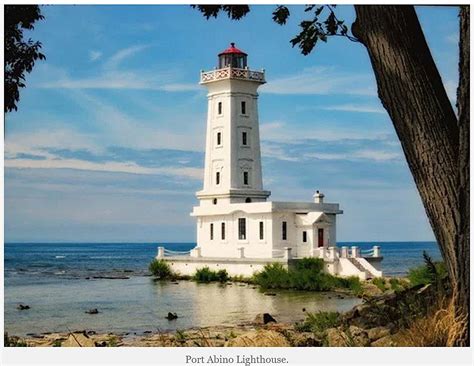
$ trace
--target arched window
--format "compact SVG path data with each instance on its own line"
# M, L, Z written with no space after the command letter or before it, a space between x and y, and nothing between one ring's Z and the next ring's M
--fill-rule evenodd
M213 200L213 204L216 205L217 204L217 200L215 197Z
M248 197L245 199L245 203L251 203L252 201L250 197Z

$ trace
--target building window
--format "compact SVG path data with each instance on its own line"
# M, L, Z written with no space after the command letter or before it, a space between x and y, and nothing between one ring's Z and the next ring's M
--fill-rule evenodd
M241 114L245 115L246 113L246 103L247 102L243 101L241 103Z
M217 200L215 197L213 200L213 204L216 205L217 204Z
M212 222L210 225L210 240L213 240L214 238L214 226Z
M217 145L220 146L222 141L221 140L221 132L218 132L217 135Z
M239 218L238 221L238 236L239 240L245 240L246 238L246 219L244 218Z
M284 221L282 223L282 240L287 240L287 223L288 222Z
M218 102L218 114L221 115L222 113L222 102Z
M259 223L259 239L262 240L264 239L264 223L265 222L261 221Z
M250 197L248 197L245 199L245 203L251 203L252 201Z
M303 231L303 232L302 236L303 235L302 239L305 244L307 241L307 231Z
M243 146L247 146L247 132L242 132L242 144Z
M249 183L249 173L245 171L244 173L243 171L243 183L244 185L248 185Z
M225 223L223 223L225 222L221 223L221 239L224 240L225 240Z
M220 172L216 172L216 185L219 185L220 183Z

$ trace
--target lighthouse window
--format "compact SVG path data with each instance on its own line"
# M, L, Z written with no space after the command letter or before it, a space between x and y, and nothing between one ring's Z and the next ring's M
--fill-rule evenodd
M218 114L221 115L222 113L222 102L218 102Z
M239 240L245 240L246 238L246 219L244 218L239 218L238 221L238 235Z
M210 240L213 240L214 238L214 225L212 222L210 225Z
M246 113L246 103L247 102L243 101L241 103L241 114L245 115Z
M247 172L243 172L243 183L244 185L248 185L249 183L249 173Z
M221 132L218 132L217 135L217 145L220 146L221 144Z
M262 240L264 239L264 223L265 222L261 221L259 223L259 239Z
M307 241L307 231L303 231L303 237L302 239L305 244Z
M224 240L225 240L225 223L223 223L225 222L221 223L221 239Z
M282 223L282 240L287 240L287 223L288 222L284 221Z
M220 172L216 172L216 185L219 185L220 183Z
M247 132L242 132L242 145L247 146Z

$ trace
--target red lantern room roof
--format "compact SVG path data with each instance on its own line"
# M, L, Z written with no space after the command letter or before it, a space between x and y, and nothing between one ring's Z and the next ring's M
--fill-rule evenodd
M247 56L248 55L244 52L235 47L235 43L231 43L229 48L228 48L222 52L217 56L220 56L226 54L238 54Z

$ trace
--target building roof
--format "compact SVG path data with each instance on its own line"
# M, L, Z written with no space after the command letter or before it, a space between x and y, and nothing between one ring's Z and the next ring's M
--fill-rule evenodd
M235 47L235 43L231 43L229 48L228 48L220 53L219 53L218 57L219 56L226 54L238 54L247 56L248 55L244 52Z

